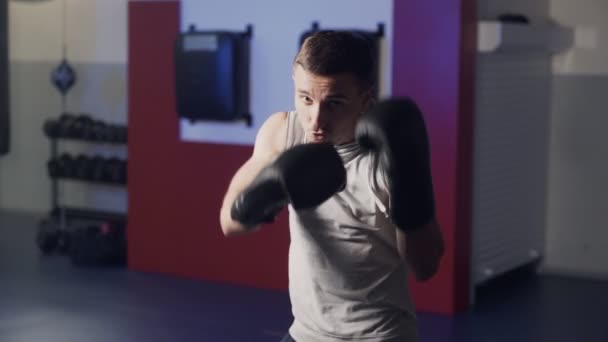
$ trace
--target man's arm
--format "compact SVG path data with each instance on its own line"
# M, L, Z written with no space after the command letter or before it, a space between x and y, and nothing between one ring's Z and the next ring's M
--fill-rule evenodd
M430 279L437 271L444 249L443 238L435 216L435 204L431 168L430 143L423 114L416 103L408 97L396 97L379 102L369 111L361 117L356 127L356 135L358 143L363 149L380 155L388 180L386 185L390 199L390 218L398 229L399 249L416 276L421 281Z
M430 222L419 228L407 233L399 229L396 230L398 247L401 256L407 263L418 281L425 281L431 279L437 272L445 250L444 241L439 225L436 219L432 219Z
M284 111L272 115L264 122L257 134L253 154L238 170L233 177L225 194L220 212L220 222L222 230L225 236L231 236L255 230L245 228L242 224L233 220L231 216L231 208L238 195L249 186L261 170L268 165L281 153L284 148L287 123L287 115Z

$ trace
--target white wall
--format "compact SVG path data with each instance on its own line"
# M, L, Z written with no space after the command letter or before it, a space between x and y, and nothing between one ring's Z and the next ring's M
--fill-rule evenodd
M551 272L585 275L608 278L608 202L605 198L608 188L608 145L606 138L608 126L607 110L608 106L608 19L608 2L601 0L550 0L550 15L556 21L576 28L576 47L554 59L553 105L550 150L547 244L546 271Z
M500 14L510 13L523 14L533 23L543 23L548 21L548 15L549 0L482 0L478 0L478 16L480 20L496 20Z
M209 5L208 1L194 0L182 0L181 27L185 32L190 24L195 24L198 29L243 31L248 23L253 25L253 37L251 43L251 78L250 89L252 114L254 118L253 126L248 128L243 124L201 123L191 124L184 119L181 123L181 136L183 140L217 143L249 145L253 143L259 125L273 112L289 110L293 109L293 86L291 78L291 64L296 53L301 34L309 29L313 21L318 21L321 29L328 28L351 28L375 30L379 21L385 24L385 33L382 60L382 82L380 89L382 95L389 94L391 79L389 71L392 33L392 0L371 1L363 0L321 0L299 1L265 0L250 1L234 0L226 0Z
M49 143L42 133L42 125L47 118L57 117L61 109L60 95L52 86L49 79L51 71L58 63L61 57L61 44L63 1L58 0L36 1L11 0L9 4L9 39L11 123L11 153L0 159L0 208L26 211L41 212L50 210L50 183L46 171L46 162L50 156ZM77 71L78 81L67 97L67 111L87 112L100 119L122 123L126 121L127 0L65 0L67 12L67 57ZM63 203L71 205L85 206L122 211L126 209L126 190L119 187L88 186L84 183L62 182ZM126 156L126 147L101 146L71 142L61 142L61 148L67 151L99 153L109 155Z
M575 2L566 0L550 0L550 15L556 21L575 29L575 36L576 46L572 49L554 59L554 70L557 75L608 75L608 2L603 0L580 0Z
M9 5L10 56L12 60L25 61L57 61L61 56L61 38L63 27L62 21L65 1L66 19L65 24L68 49L68 57L72 62L99 63L126 63L127 53L127 0L50 0L36 1L10 0Z

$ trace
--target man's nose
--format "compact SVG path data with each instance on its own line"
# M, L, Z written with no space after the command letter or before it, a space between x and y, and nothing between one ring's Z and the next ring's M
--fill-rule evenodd
M313 131L316 131L325 127L326 121L326 112L323 108L323 107L319 105L314 105L311 109L310 117L313 128Z

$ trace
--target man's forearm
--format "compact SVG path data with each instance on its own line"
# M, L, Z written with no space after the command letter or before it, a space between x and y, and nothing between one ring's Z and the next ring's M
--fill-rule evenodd
M417 280L422 281L428 280L436 274L439 268L445 249L443 237L436 220L432 220L429 224L417 230L407 234L405 237L405 252L406 260Z

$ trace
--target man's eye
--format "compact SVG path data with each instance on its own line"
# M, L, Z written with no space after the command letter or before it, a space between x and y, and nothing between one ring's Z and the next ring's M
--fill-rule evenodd
M307 104L309 104L313 102L311 98L307 96L303 96L301 97L304 103L305 102Z

